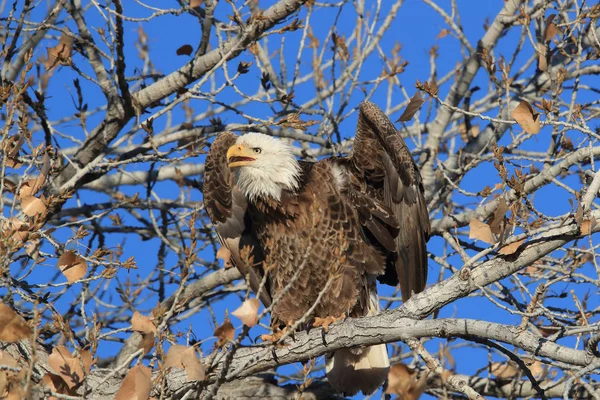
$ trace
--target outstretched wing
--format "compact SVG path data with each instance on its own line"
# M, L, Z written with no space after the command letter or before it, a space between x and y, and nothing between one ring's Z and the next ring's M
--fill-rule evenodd
M381 109L371 102L363 102L359 107L359 114L355 140L352 152L348 157L358 190L382 203L391 210L398 223L398 233L395 239L396 250L390 249L389 243L379 243L381 249L387 253L386 273L378 278L383 283L394 285L400 284L403 300L407 300L411 294L420 292L425 288L428 270L426 245L430 234L430 224L420 172L407 146L393 124ZM370 231L370 237L375 239L386 236L376 233L366 225L366 230Z
M230 261L246 279L254 293L257 293L262 279L262 263L264 259L263 252L259 242L252 229L250 220L246 215L247 202L244 195L235 184L234 177L227 165L226 155L228 148L235 143L237 136L231 132L224 132L215 139L206 158L203 188L204 206L214 226L221 245L226 247L231 253ZM267 283L263 288L259 297L266 308L271 304L271 298L268 292L269 285ZM247 245L252 250L250 254L254 267L247 266L240 251Z

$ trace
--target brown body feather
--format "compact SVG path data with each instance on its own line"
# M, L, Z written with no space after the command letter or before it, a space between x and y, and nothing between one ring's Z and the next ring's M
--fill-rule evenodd
M283 191L280 200L260 199L250 202L237 190L233 175L227 167L226 150L237 140L233 133L223 133L214 142L207 157L204 186L204 203L222 244L231 250L233 263L247 279L252 289L257 293L265 272L267 283L259 296L266 307L276 298L272 312L272 325L317 317L362 316L378 313L375 278L389 285L400 285L404 300L424 289L427 277L426 243L429 238L429 222L420 175L408 148L387 116L374 104L366 102L360 106L357 130L353 151L347 157L334 157L314 163L301 163L303 173L298 191ZM340 351L329 357L327 369L330 382L342 392L353 394L360 390L365 393L374 391L385 379L389 365L385 345ZM252 249L251 256L254 266L246 266L241 249L245 244Z

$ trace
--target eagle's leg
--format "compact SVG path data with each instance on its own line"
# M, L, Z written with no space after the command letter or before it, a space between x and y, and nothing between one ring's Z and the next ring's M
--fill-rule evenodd
M337 317L331 316L330 316L323 318L319 317L315 317L313 324L313 327L323 327L325 333L328 333L329 329L329 325L330 325L336 322L345 320L346 319L346 315L344 312L342 315Z

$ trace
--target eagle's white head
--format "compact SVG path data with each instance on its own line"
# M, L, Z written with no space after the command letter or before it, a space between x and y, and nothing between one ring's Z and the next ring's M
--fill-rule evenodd
M228 165L236 174L238 186L251 202L259 198L266 199L271 198L279 201L283 190L293 191L298 189L301 170L298 162L293 153L291 146L282 141L261 133L252 132L239 136L235 144L227 150L227 159Z

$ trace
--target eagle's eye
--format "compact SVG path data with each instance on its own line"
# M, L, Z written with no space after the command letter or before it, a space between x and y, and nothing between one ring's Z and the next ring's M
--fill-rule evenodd
M256 154L260 154L262 150L261 149L261 148L256 147L254 148L253 149L254 153Z

